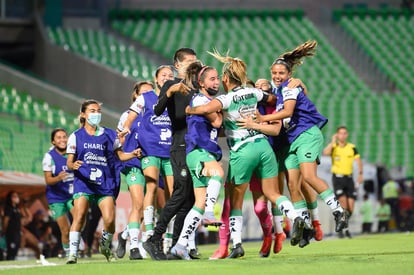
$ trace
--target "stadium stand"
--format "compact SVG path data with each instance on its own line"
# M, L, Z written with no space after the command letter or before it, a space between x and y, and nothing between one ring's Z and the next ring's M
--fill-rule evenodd
M13 86L0 84L0 132L2 137L0 144L0 170L11 170L38 174L42 174L41 159L50 146L50 132L52 128L59 127L65 128L69 133L76 129L78 124L77 116L66 113L59 108L50 106L47 102L39 100L22 91L17 91Z
M55 28L48 28L47 33L50 40L55 44L61 46L66 50L70 50L94 61L101 63L119 71L125 77L129 76L140 79L150 79L152 76L152 70L158 66L158 65L152 63L150 59L136 51L134 47L126 45L115 38L101 30L83 29L64 29L60 27Z
M296 76L303 79L311 92L310 96L314 101L321 112L329 118L330 122L324 131L327 139L338 125L347 125L352 135L352 139L359 147L364 157L371 162L382 163L392 167L406 165L413 171L414 161L408 154L403 154L407 145L406 139L401 140L400 137L408 137L413 129L412 114L410 110L400 115L398 110L407 109L411 101L407 102L403 97L411 87L412 78L408 77L408 66L403 75L395 68L396 73L387 75L393 79L398 79L406 89L399 97L389 93L380 94L370 90L312 22L301 11L225 12L205 12L189 11L181 13L170 13L159 11L118 11L110 14L113 29L157 51L168 58L180 44L193 47L198 53L201 60L216 67L221 65L205 52L216 48L224 52L229 48L232 54L240 57L246 61L250 69L249 74L252 78L267 77L269 65L279 54L309 39L316 39L319 43L319 49L316 58L305 61L305 65L298 69ZM386 43L376 43L362 39L369 34L372 39L387 38L386 33L379 37L371 30L361 33L355 26L351 26L366 44L394 47ZM351 25L353 21L359 22L360 18L349 16L346 24ZM399 50L399 46L387 55L391 59ZM413 53L398 53L401 58L408 57ZM386 49L378 55L384 63L383 55L390 50ZM403 23L392 23L389 28L399 26ZM403 22L409 23L412 19L404 17ZM398 34L393 42L398 44ZM400 152L396 155L392 153L394 149ZM363 28L364 24L358 23L359 28ZM400 62L393 60L392 65ZM409 30L408 26L401 30ZM400 63L408 63L405 59ZM376 28L374 22L371 28ZM392 28L389 32L396 32ZM387 60L385 64L392 61Z
M200 59L207 64L221 68L220 64L206 52L216 48L222 52L229 50L231 55L239 56L248 63L249 75L252 79L269 76L269 65L281 53L292 48L309 39L315 39L320 43L316 58L306 60L304 65L298 68L296 76L304 80L310 92L310 96L322 114L328 117L330 121L323 131L327 140L338 125L347 125L352 134L351 140L356 143L365 159L371 162L384 164L390 167L406 166L410 172L414 170L414 158L407 153L407 148L412 149L409 140L413 131L412 111L413 97L409 92L413 89L413 81L409 74L410 60L413 60L408 44L412 41L412 34L407 34L412 26L414 17L406 15L392 15L390 21L386 12L380 11L381 16L376 16L372 11L362 8L369 12L369 16L363 16L352 9L344 9L342 14L337 11L333 14L342 27L351 33L383 71L385 75L395 82L400 93L385 92L379 93L370 89L315 25L301 10L279 11L192 11L121 10L111 11L109 17L112 28L119 33L157 52L165 58L170 58L178 47L188 46L195 49ZM131 75L140 79L146 79L148 75L158 64L152 64L132 48L118 41L112 36L101 31L55 28L48 28L49 37L53 43L114 68L125 75ZM397 45L403 35L409 36L404 45ZM380 50L369 48L375 45L383 48ZM101 49L95 45L105 45ZM388 30L377 31L383 27Z
M377 65L388 78L395 83L396 91L392 93L374 94L367 102L368 109L371 113L371 121L378 124L378 136L370 139L369 154L373 155L378 152L375 159L378 163L383 160L388 166L395 165L408 165L408 171L414 171L414 160L409 152L413 152L413 146L409 141L414 132L412 107L414 103L414 96L412 92L414 88L414 81L412 77L412 70L414 55L412 48L414 41L414 35L412 31L414 27L414 12L409 10L384 8L379 10L361 9L352 9L338 10L334 12L334 18L345 31L354 38L365 52ZM383 142L378 146L374 145L378 140Z

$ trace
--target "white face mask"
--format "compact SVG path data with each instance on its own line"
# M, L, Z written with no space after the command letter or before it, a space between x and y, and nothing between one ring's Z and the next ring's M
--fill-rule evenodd
M87 120L90 125L92 126L96 126L100 123L101 119L101 113L89 113Z

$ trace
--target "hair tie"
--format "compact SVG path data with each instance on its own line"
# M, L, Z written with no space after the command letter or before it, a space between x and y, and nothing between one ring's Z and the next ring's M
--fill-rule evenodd
M197 78L198 82L200 82L200 79L202 75L206 70L206 69L210 67L208 66L203 66L200 71Z
M277 64L281 64L286 66L289 72L292 70L290 69L292 69L290 64L286 62L284 58L280 58L276 59L273 63L272 66Z

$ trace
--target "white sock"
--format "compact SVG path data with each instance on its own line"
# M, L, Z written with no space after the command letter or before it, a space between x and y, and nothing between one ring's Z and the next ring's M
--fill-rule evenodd
M104 230L102 230L102 234L100 244L102 248L107 249L109 248L112 241L113 235L113 233L108 232Z
M293 205L288 199L286 196L281 196L276 200L276 204L281 212L291 220L294 221L294 219L298 217Z
M344 211L339 202L336 198L332 190L330 189L328 189L326 190L320 194L320 196L325 202L332 211L332 212L337 211L343 212Z
M69 234L69 255L73 255L77 257L78 255L78 251L80 239L81 233L76 231L70 231Z
M175 214L168 224L166 231L165 237L167 238L171 238L172 239L174 227L174 223L176 218Z
M222 180L220 182L221 177L214 176L209 179L207 188L206 193L206 197L205 212L214 212L214 206L217 200L220 191Z
M272 210L271 208L272 213L273 221L275 228L276 233L282 233L284 232L283 227L284 218L282 213L277 206L272 204Z
M196 230L190 235L187 246L189 250L197 248L196 247L195 238L197 230Z
M78 249L82 251L85 249L85 243L82 237L81 236L79 244Z
M230 216L229 222L230 226L230 238L232 239L233 245L234 246L237 244L242 242L242 232L243 220L243 216L241 215L239 216Z
M284 220L283 216L273 216L273 220L275 227L276 234L277 233L282 233L284 232L283 228L283 224Z
M203 211L197 207L193 206L193 207L189 212L186 217L184 221L184 224L181 233L177 242L177 244L184 246L182 247L187 247L189 240L191 236L196 230L201 221L202 215L203 217Z
M127 240L127 239L129 235L129 231L128 224L125 229L122 231L121 235L122 239Z
M295 209L298 216L303 218L303 219L307 225L311 227L310 215L308 211L306 201L304 200L303 200L293 203Z
M143 212L144 214L144 223L147 234L147 238L148 237L153 235L154 225L154 206L150 205L145 208Z
M131 228L129 229L130 239L130 250L134 248L138 248L139 242L139 238L138 238L140 231L139 227L137 228Z

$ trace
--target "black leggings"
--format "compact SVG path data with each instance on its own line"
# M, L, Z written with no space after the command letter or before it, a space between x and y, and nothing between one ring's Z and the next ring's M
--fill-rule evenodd
M18 253L18 251L20 247L21 239L20 230L16 230L18 231L14 234L6 235L7 247L7 253L6 260L15 260L16 257Z
M189 171L186 164L186 156L185 147L184 149L171 151L170 159L172 167L174 179L174 183L172 196L167 202L162 211L159 219L154 230L154 239L156 240L161 239L163 233L165 233L170 220L176 215L176 218L174 224L173 241L173 245L176 243L182 230L185 218L188 213L194 204L195 199L194 194L193 185Z

